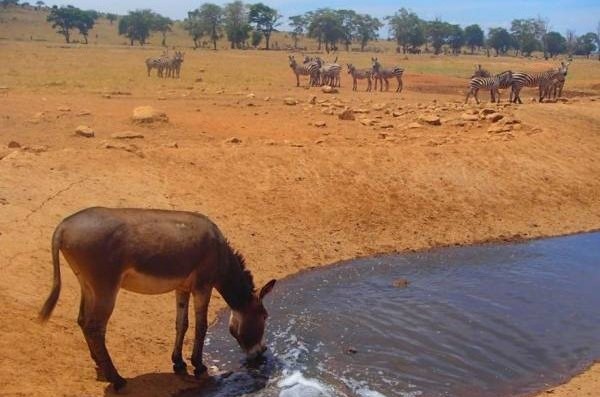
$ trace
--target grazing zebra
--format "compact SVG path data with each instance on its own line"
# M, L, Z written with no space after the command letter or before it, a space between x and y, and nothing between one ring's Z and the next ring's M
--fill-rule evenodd
M353 91L357 91L357 80L362 79L366 79L368 84L366 92L370 92L372 88L372 79L371 81L372 73L372 69L358 69L352 64L347 64L348 72L353 78Z
M480 64L478 64L471 78L478 77L490 77L492 76L490 72L483 68L482 67Z
M513 73L513 79L511 97L511 101L515 103L522 103L520 96L520 91L525 87L539 87L539 102L543 101L544 97L544 86L545 88L550 80L561 74L565 77L567 76L569 63L561 62L561 66L557 69L553 69L543 72L533 73L517 72Z
M340 87L340 75L342 68L337 62L337 56L333 63L325 63L319 58L317 58L317 61L320 65L321 85L327 85L333 87Z
M383 68L377 58L372 58L372 74L375 81L375 91L377 88L377 80L380 84L380 91L383 91L383 83L385 80L386 90L387 92L389 89L389 83L388 78L394 77L397 79L398 85L396 92L401 92L403 87L402 78L403 73L404 69L398 66L395 66L391 68Z
M465 104L467 103L472 94L479 105L478 92L481 89L490 89L491 92L492 102L495 102L497 97L497 102L500 102L499 88L506 88L511 87L513 73L510 71L506 71L491 77L475 77L470 80L469 89L466 97Z
M317 62L313 61L303 64L298 64L293 55L289 55L289 65L296 77L297 81L297 88L300 84L299 76L309 76L309 85L313 83L315 78L318 79L319 66Z

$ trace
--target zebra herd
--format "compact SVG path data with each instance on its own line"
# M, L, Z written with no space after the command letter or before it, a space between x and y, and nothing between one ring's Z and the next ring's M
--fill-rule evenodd
M523 103L519 95L523 87L537 87L539 90L539 102L543 102L545 98L556 98L561 96L570 63L561 62L560 67L542 72L532 73L505 71L499 74L493 76L479 64L470 80L469 89L465 102L466 104L472 95L479 104L478 94L479 89L490 89L492 102L500 102L499 89L511 89L509 101L516 103Z
M150 76L152 69L157 69L157 77L168 78L180 78L181 67L184 60L185 52L175 51L174 56L169 56L168 51L163 53L160 57L152 57L145 60L148 76Z
M337 58L332 62L327 62L319 57L313 58L306 56L300 65L293 55L289 55L289 65L296 77L298 88L300 85L300 76L309 76L309 86L323 86L340 87L340 75L343 68L337 63ZM348 74L352 75L353 83L353 91L357 90L357 81L366 79L368 84L366 91L372 91L372 79L375 83L375 90L377 90L377 84L379 81L380 91L383 91L383 85L385 81L385 90L389 91L389 79L395 78L398 84L396 92L401 92L403 87L402 80L404 69L398 66L390 68L383 68L377 58L371 58L372 63L371 68L358 69L352 64L347 64Z

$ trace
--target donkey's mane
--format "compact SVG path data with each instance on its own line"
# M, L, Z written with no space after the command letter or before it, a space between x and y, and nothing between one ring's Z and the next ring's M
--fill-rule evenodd
M234 249L227 240L226 245L230 267L226 278L228 282L222 285L224 298L232 309L236 309L240 308L249 302L255 291L255 287L252 274L246 267L246 262L244 257L238 250Z

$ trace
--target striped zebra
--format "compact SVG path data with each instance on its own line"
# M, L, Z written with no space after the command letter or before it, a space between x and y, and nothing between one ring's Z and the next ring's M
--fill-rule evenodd
M558 98L562 96L562 92L564 85L565 81L565 77L561 72L552 78L548 80L541 83L540 87L542 94L544 98L556 100Z
M383 91L383 83L385 80L386 90L387 92L389 89L389 83L388 79L394 77L397 79L398 85L396 92L401 92L403 87L402 78L403 73L404 69L398 66L395 66L391 68L383 68L377 58L372 58L372 74L375 81L375 90L377 90L377 83L379 80L380 86L380 91Z
M289 55L289 65L296 77L297 81L297 88L300 84L299 76L309 76L309 85L313 85L314 79L318 80L319 66L317 62L313 61L309 61L308 63L300 64L296 61L294 55Z
M164 66L166 72L166 77L176 78L180 78L181 67L184 59L185 52L176 51L174 56L168 59Z
M372 69L358 69L352 64L347 64L348 72L353 78L353 91L357 91L357 80L366 79L368 84L366 92L370 92L372 89Z
M542 102L544 98L544 89L552 79L562 74L565 78L567 75L570 62L566 64L561 61L561 65L558 69L553 69L542 72L533 73L517 72L513 73L513 79L511 97L511 102L517 103L522 103L520 96L521 88L528 87L538 87L539 91L539 101Z
M483 68L482 68L481 64L478 64L471 78L478 77L490 77L492 76L490 72Z
M317 57L317 61L320 65L321 85L327 85L333 87L341 87L340 81L341 82L340 76L342 68L337 62L337 57L332 63L328 63Z
M496 102L496 97L499 104L500 100L499 88L507 88L512 86L512 79L513 73L510 71L506 71L491 77L475 77L470 80L469 89L466 97L465 104L467 103L472 94L479 105L478 93L480 89L490 89L491 92L492 102Z
M162 71L163 73L165 63L167 62L169 58L167 52L163 52L163 54L159 57L153 57L145 59L145 65L146 63L148 77L150 76L152 69L156 69L158 77L162 77Z

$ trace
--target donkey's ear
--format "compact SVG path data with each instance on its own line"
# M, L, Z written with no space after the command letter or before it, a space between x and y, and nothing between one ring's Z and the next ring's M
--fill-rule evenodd
M273 288L276 282L276 280L274 279L272 279L261 288L259 294L259 300L262 300Z

